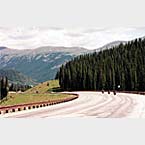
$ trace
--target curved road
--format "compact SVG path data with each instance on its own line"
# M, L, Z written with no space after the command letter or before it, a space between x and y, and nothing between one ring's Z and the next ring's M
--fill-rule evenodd
M52 105L54 106L49 106L42 108L35 109L23 111L1 115L1 117L12 118L20 118L37 117L41 118L60 117L79 117L79 116L83 117L87 117L108 118L124 118L122 117L131 118L140 118L145 117L145 96L141 95L133 94L118 93L117 95L113 95L113 93L109 94L106 91L103 95L101 92L72 92L79 95L79 98L72 101L60 104Z

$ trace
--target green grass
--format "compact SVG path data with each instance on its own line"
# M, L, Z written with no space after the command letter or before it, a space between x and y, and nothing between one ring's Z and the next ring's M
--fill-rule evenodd
M52 80L50 81L49 81L41 83L34 87L26 91L26 93L36 93L37 90L39 93L46 93L54 91L56 89L58 89L59 91L60 86L59 85L59 81L57 80ZM49 83L49 86L47 86L47 83Z
M48 82L41 83L34 87L30 89L23 93L11 93L8 95L8 99L1 102L0 105L0 106L17 105L17 104L30 103L45 101L60 99L64 99L70 97L72 97L72 95L63 94L54 92L53 93L51 92L52 90L57 88L58 90L59 88L59 84L58 80L51 80L53 81L49 81L49 87L48 84L47 86ZM38 91L38 93L35 92Z

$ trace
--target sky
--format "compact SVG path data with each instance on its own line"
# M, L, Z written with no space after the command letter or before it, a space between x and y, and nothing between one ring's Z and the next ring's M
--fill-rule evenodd
M4 46L9 48L22 50L23 49L35 49L42 46L59 46L72 47L76 46L79 47L83 47L87 49L95 49L114 41L126 41L145 36L145 27L124 27L104 28L69 28L49 27L37 27L33 26L35 27L0 27L0 46Z

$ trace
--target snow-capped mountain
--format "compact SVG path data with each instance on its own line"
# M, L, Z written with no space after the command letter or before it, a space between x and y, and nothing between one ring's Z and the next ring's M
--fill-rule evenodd
M26 75L39 82L45 81L54 78L60 66L74 57L79 55L82 54L90 52L92 52L88 50L83 48L77 47L53 47L50 46L46 47L41 47L36 49L22 50L12 49L1 47L0 50L0 69L6 68L13 69L14 69L21 72Z
M25 28L21 27L17 28L8 28L0 27L0 46L7 46L5 47L0 47L0 69L5 68L12 68L17 70L21 72L25 75L32 77L32 79L39 81L39 82L48 80L54 78L57 71L61 65L78 55L86 53L90 53L95 51L97 52L101 50L108 49L115 46L119 45L121 43L125 44L126 42L134 39L139 37L143 37L145 33L145 27L139 28L103 28L98 29L96 28L88 29L84 28L78 29L48 28L41 27ZM122 41L115 41L120 40ZM61 46L63 47L56 47Z
M76 56L86 53L98 52L102 50L109 49L122 43L123 44L127 43L127 41L115 41L105 45L94 50L89 50L84 48L78 47L61 47L49 46L41 47L34 49L26 49L20 50L16 49L12 49L4 47L0 47L0 69L6 68L10 69L14 69L21 72L25 75L29 76L30 77L34 80L38 80L36 81L41 82L51 79L55 79L54 78L60 66L68 61L72 59Z
M112 42L107 44L101 47L96 49L95 51L98 52L103 50L112 48L121 44L125 44L129 41L114 41Z

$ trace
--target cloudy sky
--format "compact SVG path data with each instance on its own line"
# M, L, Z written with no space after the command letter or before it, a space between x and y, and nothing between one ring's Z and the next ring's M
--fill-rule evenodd
M145 27L140 27L126 28L122 27L114 28L71 28L67 29L51 27L47 28L48 27L32 27L28 28L24 27L18 27L14 28L6 27L0 27L0 46L5 46L10 48L19 49L33 49L37 48L41 46L64 46L68 47L75 46L83 47L89 49L94 49L102 46L113 41L122 40L131 40L136 38L145 36Z

